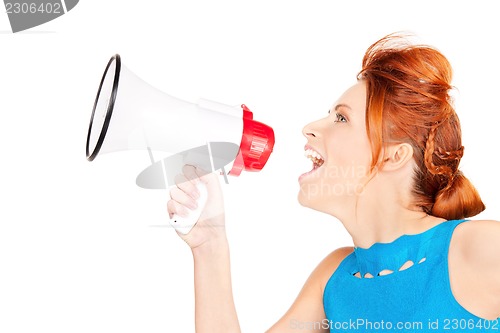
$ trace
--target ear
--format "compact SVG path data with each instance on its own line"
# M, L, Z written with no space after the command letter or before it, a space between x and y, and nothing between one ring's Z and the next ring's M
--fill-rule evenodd
M381 167L382 171L395 171L403 168L408 165L408 162L412 161L413 155L413 148L410 144L406 143L400 143L396 144L387 145L384 149L383 162Z

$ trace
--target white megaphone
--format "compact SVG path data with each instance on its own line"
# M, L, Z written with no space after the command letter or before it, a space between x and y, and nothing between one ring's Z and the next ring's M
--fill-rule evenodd
M184 101L162 92L147 83L123 66L118 53L109 60L99 86L90 121L86 144L86 157L91 162L98 154L127 150L148 150L153 164L138 175L136 182L138 186L153 189L175 186L174 177L182 172L182 167L187 164L194 165L208 172L224 170L225 165L229 167L228 175L237 176L243 171L260 171L266 163L274 147L274 133L271 127L253 120L253 114L245 105L234 107L202 99L196 104ZM187 234L197 221L206 201L206 188L199 186L201 197L198 201L199 208L191 213L188 218L173 217L169 223L181 233ZM154 163L151 153L155 150L173 154L163 160Z

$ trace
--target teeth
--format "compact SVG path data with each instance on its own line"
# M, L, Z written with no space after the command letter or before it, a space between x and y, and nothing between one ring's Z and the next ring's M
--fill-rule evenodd
M311 149L307 149L304 153L304 156L312 160L315 165L320 166L322 165L324 161L320 154L315 151Z
M312 157L318 159L323 159L320 154L315 151L311 149L307 149L304 153L304 156L310 158Z

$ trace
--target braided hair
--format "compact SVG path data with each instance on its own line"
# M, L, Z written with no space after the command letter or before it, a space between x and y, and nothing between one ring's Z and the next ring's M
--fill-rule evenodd
M415 204L428 214L450 220L471 217L483 211L485 207L476 189L458 168L464 151L461 141L461 131L459 119L454 109L450 94L451 89L452 69L447 59L436 49L423 45L412 45L404 35L390 34L369 47L365 54L358 79L366 81L367 97L366 128L372 147L372 169L379 167L382 162L380 158L385 142L406 142L413 146L416 167L413 176Z

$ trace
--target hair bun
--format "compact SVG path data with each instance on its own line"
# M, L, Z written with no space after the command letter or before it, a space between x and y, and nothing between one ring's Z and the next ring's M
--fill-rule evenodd
M450 184L438 192L433 206L431 212L432 215L450 220L461 219L471 217L477 215L485 209L485 206L480 197L476 189L468 179L459 171L455 176L450 179Z

